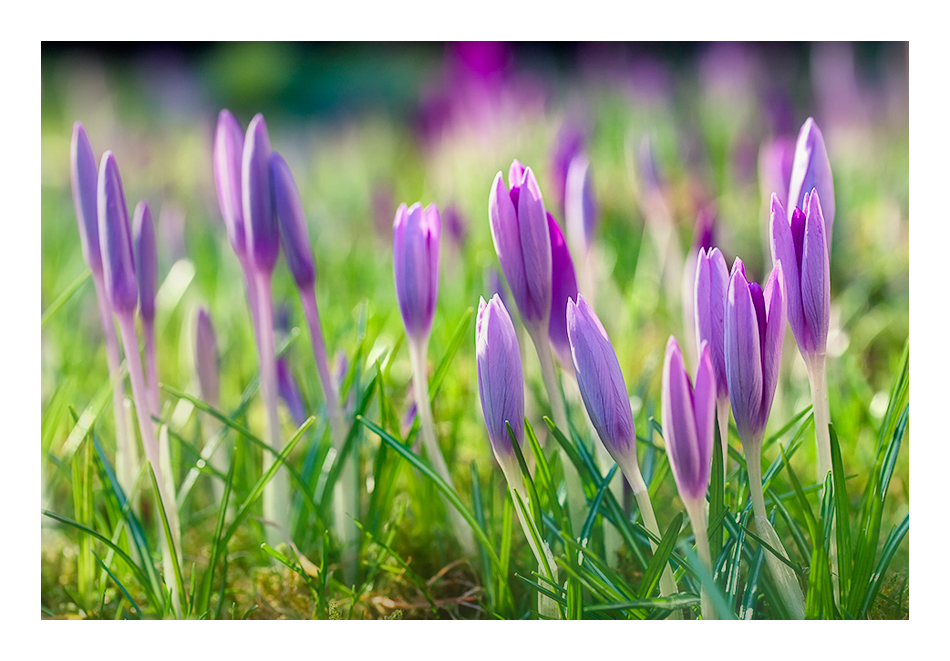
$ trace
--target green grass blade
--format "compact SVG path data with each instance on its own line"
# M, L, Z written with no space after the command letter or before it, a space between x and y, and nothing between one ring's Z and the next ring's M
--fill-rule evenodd
M47 308L42 314L41 319L41 330L49 320L72 296L76 294L79 290L92 275L91 270L87 268L61 292L61 293Z
M721 437L718 424L714 424L714 446L712 452L712 461L711 478L708 492L709 502L709 510L708 517L710 524L708 531L710 554L712 558L718 558L722 552L723 544L723 525L722 521L726 513L724 500L725 482L723 475L722 446L723 441Z
M559 502L551 468L530 423L526 419L525 434L535 459L536 475L535 480L541 484L542 490L546 493L549 504L553 512L555 521L561 526L573 534L569 517L565 517Z
M591 504L589 511L582 526L580 537L582 545L586 545L592 531L596 517L599 512L600 506L610 482L613 478L617 471L618 467L615 463L600 485Z
M543 526L542 515L540 504L540 500L533 480L529 471L518 441L510 424L506 421L506 427L509 439L518 462L527 491L528 495L532 521L540 536L540 530Z
M846 489L846 483L838 438L833 424L829 425L832 460L833 487L835 496L836 530L837 562L840 602L846 603L850 587L852 560L850 520L850 505Z
M116 585L134 610L138 616L138 619L143 619L143 615L140 609L130 595L126 588L110 569L106 565L93 550L93 556L102 569L106 572Z
M173 574L176 588L182 602L182 607L186 613L189 602L187 593L185 592L183 578L178 558L178 552L168 520L155 474L150 462L145 461L148 467L154 498L160 518L168 550L171 557ZM181 617L181 612L175 615Z
M235 452L232 456L222 495L211 543L208 566L202 579L201 587L197 600L196 612L203 612L209 608L214 574L221 547L221 537L224 527L228 505L233 483L235 468L237 464L237 453L241 451L236 446Z
M470 325L472 316L474 312L474 308L470 306L463 314L458 323L447 348L445 353L436 369L430 382L430 399L434 399L439 392L446 376L447 376L453 360L460 348L465 341L470 339L468 330Z
M880 559L871 578L865 599L858 615L862 619L866 617L879 592L882 580L895 553L909 530L909 512L901 522L892 529L883 547Z
M661 574L665 567L675 546L683 521L683 512L677 512L658 544L652 559L646 569L637 594L638 599L648 599L659 583Z
M679 546L682 553L685 557L692 573L697 577L709 596L715 609L719 620L732 620L736 619L727 599L721 588L715 582L712 575L708 572L696 553L688 544L680 541Z

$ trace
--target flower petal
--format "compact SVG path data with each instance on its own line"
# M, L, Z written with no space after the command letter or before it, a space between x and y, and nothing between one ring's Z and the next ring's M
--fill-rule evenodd
M822 353L826 350L830 313L830 266L819 194L815 190L810 197L807 210L802 262L801 287L803 314L813 340L811 351Z

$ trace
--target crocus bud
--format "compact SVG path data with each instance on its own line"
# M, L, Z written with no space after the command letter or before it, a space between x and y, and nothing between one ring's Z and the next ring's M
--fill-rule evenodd
M598 218L596 202L594 198L590 170L589 160L583 154L579 154L572 159L568 170L564 197L565 215L567 230L572 246L577 250L589 251L592 244Z
M83 257L92 272L97 275L102 274L102 265L99 242L97 203L97 169L93 151L82 122L77 121L73 127L70 158L73 199L78 223Z
M797 141L789 188L787 207L789 221L796 207L805 209L804 196L815 188L821 197L825 223L825 239L830 253L835 210L834 188L830 164L822 134L814 120L809 117L801 128Z
M783 205L787 203L785 199L788 193L795 150L794 142L790 138L778 137L762 143L760 148L758 168L761 192L768 198L773 194L778 196Z
M549 213L547 214L552 254L552 304L548 329L549 340L556 356L564 368L571 371L573 367L570 344L567 332L566 315L568 302L578 296L578 287L572 259L566 242L557 221Z
M461 251L467 241L468 233L468 225L466 220L453 204L446 208L442 214L450 237L458 250Z
M219 404L219 370L217 345L215 332L209 314L205 308L201 306L197 313L195 332L195 367L200 390L204 400L214 406Z
M550 316L552 279L551 244L545 208L538 184L530 168L524 169L518 161L514 161L509 172L510 191L505 187L500 171L496 176L490 193L489 212L492 239L503 271L525 326L537 329L547 327Z
M517 470L517 462L506 427L506 422L510 425L519 444L524 440L524 386L520 352L516 334L508 312L496 293L488 303L481 297L476 321L475 334L477 378L482 411L495 457L506 473L512 469Z
M228 109L222 109L219 114L214 143L213 166L219 205L231 245L236 254L243 259L246 253L245 233L242 196L242 160L244 145L244 135L238 122Z
M251 262L259 271L267 273L272 272L279 253L279 229L273 202L270 168L271 146L263 116L257 113L251 121L248 127L243 149L241 178L243 211L247 254Z
M727 294L729 286L729 273L724 258L717 247L710 250L701 249L697 258L694 297L695 332L697 345L701 347L705 342L708 346L716 385L716 399L728 397L728 384L726 374L724 328Z
M583 296L579 294L576 301L569 301L567 309L567 327L578 386L590 418L601 440L611 456L622 468L631 463L636 466L636 442L634 422L628 394L616 354L602 324Z
M425 209L417 202L407 209L406 204L401 204L396 213L393 225L393 258L395 287L400 310L409 337L418 341L428 337L431 327L438 295L440 260L441 219L436 204L431 204Z
M773 195L771 202L770 241L773 262L782 262L787 293L787 317L803 357L825 354L830 314L830 267L821 205L818 192L814 189L804 197L805 212L794 208L790 224L780 201Z
M97 191L98 223L105 288L111 305L116 312L133 313L137 304L138 294L128 214L121 180L114 156L110 150L103 154L100 164Z
M572 122L567 122L561 127L554 144L554 149L551 160L552 180L554 187L555 201L566 210L567 200L567 186L571 162L583 151L585 139L583 130L580 125Z
M157 253L154 227L148 204L144 200L139 202L135 210L133 220L133 241L135 257L135 263L138 286L141 318L146 322L154 321L155 311L155 298L158 276Z
M710 477L714 432L716 388L708 343L703 343L700 351L695 386L690 381L679 346L672 335L667 342L663 371L662 390L662 421L667 453L678 489L683 500L702 501L706 493Z
M305 421L307 417L297 383L296 383L287 363L286 357L281 357L276 364L277 373L278 391L281 398L285 403L295 424L299 426Z
M290 169L279 153L273 152L271 159L271 170L275 204L280 230L280 237L288 267L299 289L310 289L315 285L316 273L307 226L300 197Z
M745 442L760 441L765 430L777 382L786 317L786 298L782 261L776 261L763 293L759 284L747 282L743 263L737 258L732 270L728 291L724 328L726 373L731 404L740 438Z

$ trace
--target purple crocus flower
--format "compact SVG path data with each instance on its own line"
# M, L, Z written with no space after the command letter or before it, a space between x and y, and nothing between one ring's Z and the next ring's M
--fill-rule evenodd
M443 211L442 215L449 234L456 248L461 251L467 241L468 233L468 224L454 205L450 205Z
M241 174L242 200L247 255L250 262L258 271L268 273L272 272L279 253L279 228L274 206L270 170L271 146L264 118L261 114L256 114L248 126L243 149Z
M276 365L278 389L280 396L284 401L295 424L299 427L307 418L302 399L296 382L291 372L285 357L281 357L277 361Z
M155 309L155 295L157 287L158 270L155 233L149 206L144 200L137 204L133 218L133 240L140 306L139 311L141 317L145 323L154 323Z
M726 399L729 393L726 372L724 328L727 294L729 286L729 272L722 254L717 247L710 250L701 249L697 258L694 297L695 334L698 347L704 343L708 344L716 386L716 399Z
M524 324L538 334L547 328L550 314L552 287L551 245L546 213L540 189L532 170L514 160L509 171L510 192L505 186L500 171L495 177L490 194L489 213L492 238L503 271Z
M73 198L78 222L83 258L95 276L102 274L102 264L100 250L97 205L97 169L94 154L83 124L77 120L73 127L71 143L71 175Z
M548 329L548 334L554 354L563 367L569 371L573 371L573 363L567 329L566 315L569 301L578 297L578 287L572 259L566 242L558 224L549 212L547 215L552 253L552 304Z
M522 365L517 338L509 313L496 293L488 303L481 297L476 321L475 336L477 376L480 399L484 418L494 454L506 475L511 471L518 471L517 463L505 423L510 425L519 444L524 440L524 387Z
M582 295L578 294L576 301L569 301L567 308L567 327L578 386L592 423L608 452L623 469L630 464L637 466L635 428L628 394L617 356L601 322Z
M598 211L593 192L593 187L591 179L590 162L584 154L578 154L572 159L567 175L564 198L565 218L568 235L575 250L589 251L592 244L598 218Z
M764 290L756 283L747 282L743 263L737 258L733 267L728 289L724 331L725 364L730 400L739 435L744 444L760 442L765 430L777 382L786 317L786 297L782 261L776 261Z
M791 139L786 137L779 137L763 142L760 149L758 166L761 192L766 196L777 195L784 206L787 202L786 197L788 193L791 178L795 145Z
M684 501L701 502L705 497L710 477L714 431L716 389L709 347L706 343L702 344L694 388L689 378L678 343L672 335L667 342L663 371L662 392L662 421L668 456L679 492Z
M244 148L244 136L239 124L229 110L223 108L219 114L215 137L213 159L215 182L220 209L227 229L228 237L234 251L243 263L246 253L246 249L242 191L242 159Z
M821 197L825 223L825 239L830 253L835 210L834 188L830 164L822 134L814 120L810 116L800 130L795 149L795 153L790 182L787 206L788 220L791 222L795 207L805 209L804 196L815 188Z
M830 314L830 272L824 220L818 192L813 188L804 198L805 212L798 208L794 208L790 224L786 212L777 196L773 195L771 201L770 240L773 261L782 263L785 275L788 320L803 357L825 354Z
M112 308L118 313L134 313L138 299L138 290L127 209L121 180L114 156L110 150L104 153L100 165L97 193L98 203L98 225L102 256L102 265L106 291Z
M218 352L216 336L208 311L202 306L197 313L195 329L195 367L200 391L203 399L213 406L217 407L220 401Z
M552 176L555 200L561 208L566 210L566 195L568 175L571 162L584 150L585 137L584 132L580 125L572 122L567 122L561 128L554 143L554 148L551 160Z
M429 336L438 296L440 261L441 220L437 206L433 203L424 208L417 202L408 208L402 203L397 210L393 225L393 258L395 287L400 310L409 338L417 342L424 342Z
M310 289L315 285L316 271L306 221L298 190L289 167L280 154L274 151L271 157L271 171L274 199L280 231L280 239L289 269L299 289Z

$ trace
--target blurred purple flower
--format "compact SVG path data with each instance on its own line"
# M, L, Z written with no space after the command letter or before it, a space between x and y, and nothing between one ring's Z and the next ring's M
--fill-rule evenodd
M757 284L747 282L743 263L737 258L733 267L729 285L724 326L726 374L731 404L738 432L743 443L761 441L768 419L777 382L786 317L786 297L782 262L776 262L764 290Z
M94 154L83 124L78 120L73 127L70 158L72 190L80 237L83 258L95 276L102 274L102 262L100 250L97 205L97 170Z
M270 166L275 207L278 220L280 239L288 267L298 288L304 290L312 289L315 283L316 271L305 217L299 193L290 170L280 153L272 152Z
M573 363L570 342L568 337L566 315L569 301L578 297L578 287L574 267L571 255L560 228L552 215L547 213L552 255L552 304L548 329L548 336L557 359L566 370L573 371Z
M273 202L273 194L270 170L271 146L264 118L261 114L256 114L248 126L243 149L241 177L242 201L246 247L249 261L260 273L272 273L279 253L279 229Z
M395 287L400 310L409 338L420 343L429 337L438 296L440 265L441 220L437 206L431 203L425 210L419 202L408 208L402 203L397 210L393 225L393 258Z
M299 427L308 417L305 410L298 386L288 366L286 357L282 357L276 361L277 381L279 396L284 400L293 421Z
M729 273L724 258L718 248L700 250L695 267L694 311L695 319L695 340L698 348L705 343L708 347L716 385L717 399L725 399L729 394L726 373L724 326L727 296L729 285Z
M696 378L694 387L689 378L678 343L671 335L666 347L662 384L662 422L668 457L681 498L685 501L703 502L710 478L714 433L716 389L708 344L701 347Z
M790 224L786 212L777 197L773 195L771 204L770 241L773 262L781 262L784 271L787 296L787 317L803 357L823 355L826 350L830 313L830 267L821 206L817 190L813 189L804 197L805 213L799 208L794 208Z
M561 126L554 143L551 158L551 167L554 196L557 208L565 209L565 200L567 177L572 160L584 151L585 137L583 129L579 124L572 122L567 122Z
M484 418L495 457L506 473L510 470L518 470L517 463L505 423L509 423L520 446L523 440L524 430L524 384L520 352L516 335L509 314L496 293L487 303L481 297L476 321L475 334L477 376L480 399Z
M135 209L133 221L133 241L139 297L140 315L145 323L150 323L154 321L155 309L155 297L157 286L158 276L157 253L154 227L148 204L144 200L139 202Z
M767 199L773 194L777 195L781 203L785 205L790 183L795 146L793 141L786 137L779 137L762 143L759 154L759 170L760 190Z
M466 242L468 235L468 222L462 216L454 205L449 205L442 211L442 218L450 236L457 250L461 252Z
M814 120L810 116L800 130L796 145L787 201L788 220L791 221L795 207L805 209L804 196L815 188L821 196L824 220L825 238L830 255L835 209L834 186L830 164L822 134Z
M132 313L136 308L138 297L138 291L127 208L121 180L115 158L110 150L103 154L100 164L97 191L98 223L105 288L112 308L117 312Z
M199 307L197 314L195 329L195 367L201 395L205 401L213 406L218 406L220 394L219 387L219 361L216 335L208 311L203 307Z
M577 154L572 160L568 169L564 197L565 218L568 235L575 250L583 250L588 253L592 245L598 219L598 211L596 201L594 197L591 177L590 162L584 154Z
M220 210L227 229L228 236L233 249L243 263L246 252L245 232L242 195L242 159L244 147L244 136L239 124L229 110L223 108L219 114L215 137L213 161L215 181Z
M505 186L500 171L495 177L489 197L489 213L492 238L499 261L524 324L538 331L547 327L550 315L552 279L551 245L546 212L539 187L531 168L525 169L517 160L512 163L509 173L510 192Z

